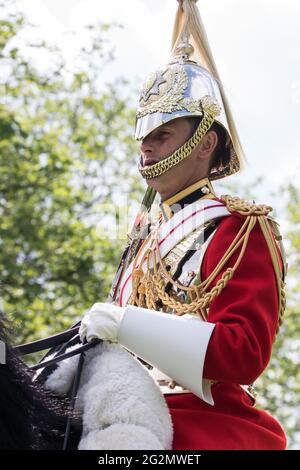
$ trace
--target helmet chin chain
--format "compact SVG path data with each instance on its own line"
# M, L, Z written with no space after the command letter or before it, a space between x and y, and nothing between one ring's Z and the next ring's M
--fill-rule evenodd
M147 179L151 179L159 176L163 174L179 163L190 155L193 151L199 144L204 136L208 131L211 127L216 117L219 113L219 108L216 106L211 106L211 102L209 108L210 109L203 109L203 117L198 127L192 137L180 147L172 154L168 157L144 169L140 161L139 170L143 178Z

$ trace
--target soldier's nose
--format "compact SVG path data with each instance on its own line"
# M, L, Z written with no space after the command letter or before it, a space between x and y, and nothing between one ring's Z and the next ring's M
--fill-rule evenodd
M154 149L150 139L148 138L146 138L141 142L140 149L143 154L150 154L152 153Z

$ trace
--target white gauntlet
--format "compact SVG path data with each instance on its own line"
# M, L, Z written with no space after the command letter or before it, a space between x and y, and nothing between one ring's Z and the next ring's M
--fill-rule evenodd
M210 381L203 379L203 369L207 347L215 324L204 322L196 316L187 314L182 316L178 316L133 306L121 307L111 304L95 304L89 312L84 316L80 330L81 339L87 338L89 342L93 337L113 342L117 342L174 380L180 385L189 390L209 404L213 405L213 400L210 389Z
M109 303L95 303L89 311L83 317L79 331L80 338L82 342L86 339L88 342L95 338L111 342L118 342L117 336L120 324L124 314L125 308Z

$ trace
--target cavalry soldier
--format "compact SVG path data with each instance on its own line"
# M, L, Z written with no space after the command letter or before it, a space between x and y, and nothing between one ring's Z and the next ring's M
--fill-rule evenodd
M159 193L161 200L159 216L146 236L148 225L144 218L149 206L139 218L119 270L109 303L97 303L82 319L80 331L81 338L88 341L95 338L119 343L151 366L153 376L160 384L171 415L174 429L173 449L285 449L286 439L282 426L268 413L255 407L253 383L262 373L270 360L272 346L281 323L284 309L284 278L286 265L277 224L270 216L271 208L266 205L256 205L231 196L216 197L211 181L236 173L242 165L242 150L230 110L207 40L195 1L183 0L179 2L174 30L172 56L168 65L150 76L143 87L137 112L136 137L141 143L139 169L148 186L148 194Z

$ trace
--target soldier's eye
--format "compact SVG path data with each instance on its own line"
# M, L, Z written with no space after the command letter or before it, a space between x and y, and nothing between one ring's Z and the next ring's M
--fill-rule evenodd
M167 131L162 131L158 134L158 138L166 138L171 134Z

